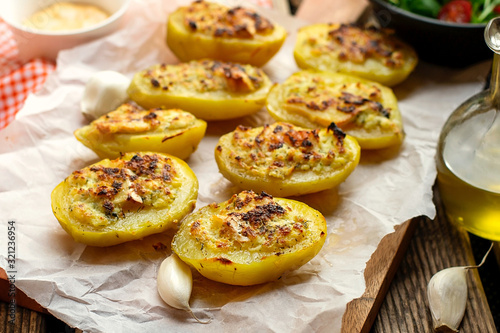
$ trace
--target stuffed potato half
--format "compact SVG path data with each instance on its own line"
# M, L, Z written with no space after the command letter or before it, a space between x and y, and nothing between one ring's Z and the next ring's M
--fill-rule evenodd
M278 280L285 272L298 268L313 258L321 249L325 241L327 228L325 219L321 213L301 202L282 198L275 198L265 193L257 194L251 191L244 191L234 195L227 201L208 205L187 217L182 223L172 242L172 249L182 260L196 269L204 276L212 280L234 285L253 285Z
M158 64L135 74L128 89L128 94L133 101L146 108L162 107L183 109L204 120L222 120L242 117L259 111L265 104L265 100L272 83L267 75L261 69L253 66L205 59L174 65Z
M118 158L122 152L148 151L171 154L182 159L188 158L197 148L205 133L207 125L205 121L196 118L190 113L177 109L164 109L160 108L144 110L133 104L123 104L116 110L102 116L95 120L90 124L74 131L75 137L86 146L93 150L101 158Z
M194 209L198 193L198 181L194 173L185 162L173 156L155 153L128 153L120 158L113 160L106 159L74 172L53 189L51 196L53 213L64 230L73 237L75 241L94 246L109 246L137 239L177 227L177 223Z
M396 38L390 31L378 29L374 27L360 27L355 25L319 23L303 27L299 30L294 50L294 57L298 66L303 69L312 69L345 73L361 77L378 82L387 86L393 86L405 80L417 64L418 58L412 47Z
M360 154L360 148L355 139L346 135L333 124L327 128L309 130L286 123L276 123L255 128L238 126L236 130L221 137L215 149L215 160L222 175L241 188L258 192L264 191L273 195L285 197L306 194L334 188L346 179L353 171L359 162Z
M305 70L293 74L281 84L276 84L269 93L266 103L268 112L278 121L282 121L310 128L325 127L333 122L347 134L355 138L362 149L379 149L401 144L404 138L403 124L396 97L391 89L373 81L339 73Z
M280 49L286 38L287 33L283 27L268 20L251 9L239 7L230 8L223 5L206 1L194 1L191 5L179 8L169 15L167 25L167 45L180 60L184 62L197 59L210 58L219 60L249 64L260 67L270 60Z

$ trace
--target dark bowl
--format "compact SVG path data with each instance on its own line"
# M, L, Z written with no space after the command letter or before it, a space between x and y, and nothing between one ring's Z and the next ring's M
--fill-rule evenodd
M484 31L487 24L462 24L445 22L439 20L418 15L402 9L390 4L384 0L370 0L373 9L373 13L382 28L388 28L393 29L398 37L414 47L420 59L426 62L454 68L465 67L484 60L492 59L493 54L486 44L484 37Z

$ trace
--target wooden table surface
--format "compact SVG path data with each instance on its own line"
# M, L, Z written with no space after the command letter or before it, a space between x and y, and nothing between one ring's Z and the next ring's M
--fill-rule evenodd
M432 332L432 323L426 295L426 286L431 276L442 268L461 265L471 265L475 263L468 234L464 231L450 225L443 213L437 189L435 197L438 213L434 221L424 217L417 217L401 225L394 234L387 235L387 239L382 240L387 246L380 246L376 254L377 260L371 260L366 270L375 274L379 271L380 278L367 282L367 290L363 296L349 304L344 319L342 332L356 332L390 333L407 332ZM10 324L9 305L0 301L0 332L69 332L74 331L66 325L40 309L36 311L20 306L15 307L15 324ZM468 273L469 293L466 313L461 326L461 332L498 332L483 289L478 271L473 270ZM367 0L352 0L348 1L338 0L303 0L297 14L301 19L316 20L315 12L326 13L325 19L337 15L347 22L353 21L363 12L362 8L367 4ZM3 283L0 289L8 288L8 284ZM338 9L332 14L332 6ZM18 304L24 304L22 299Z
M402 260L371 328L371 332L381 333L396 332L433 332L432 320L428 305L426 291L427 284L433 274L442 269L454 266L476 265L468 233L462 229L460 230L449 222L445 215L439 195L439 191L435 187L434 192L434 199L437 210L437 217L433 220L423 217L414 218L410 223L415 223L415 230L405 255ZM468 295L467 308L459 331L470 333L493 332L497 331L480 278L478 270L470 270L468 274ZM488 259L497 262L492 254Z

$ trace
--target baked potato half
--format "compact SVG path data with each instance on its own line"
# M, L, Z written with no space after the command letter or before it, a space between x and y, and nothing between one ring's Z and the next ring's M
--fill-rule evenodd
M63 229L78 242L94 246L109 246L138 239L176 227L179 221L194 210L198 193L198 181L194 173L184 161L172 156L156 153L128 153L120 158L113 160L106 159L74 172L53 189L51 196L51 203L53 212Z
M310 128L325 127L333 122L347 134L355 138L362 149L379 149L401 144L404 138L403 124L396 97L391 89L375 82L348 75L338 73L309 70L305 70L293 74L281 84L276 84L269 93L266 103L268 112L278 121L282 121Z
M272 22L251 9L240 7L229 8L223 5L206 1L195 1L188 6L180 7L168 16L166 44L182 62L198 59L209 58L225 61L249 64L260 67L266 63L278 52L285 40L287 35L286 31L282 26Z
M233 132L223 135L220 139L215 149L215 160L222 175L241 188L258 192L264 191L275 196L286 197L306 194L334 188L344 181L353 171L359 162L360 154L360 148L356 140L346 135L333 124L326 128L309 130L286 123L275 123L270 125L254 128L239 126Z
M234 195L227 201L206 206L186 218L182 223L172 242L172 249L178 257L198 271L208 279L232 285L254 285L278 280L288 271L296 269L308 262L320 251L326 239L327 227L325 219L321 213L301 202L282 198L275 198L265 193L257 194L251 191L244 191Z
M360 27L355 25L319 23L303 27L299 29L294 51L294 57L297 64L301 69L312 69L345 73L375 81L387 86L393 86L405 80L417 65L418 57L412 47L396 38L391 31L378 29L374 27Z
M207 125L205 121L198 119L189 113L178 109L166 109L160 108L145 110L133 104L128 103L122 105L116 110L106 114L74 132L75 137L86 146L94 151L101 158L118 158L122 152L148 151L171 154L182 159L188 158L197 148L205 133Z
M128 89L128 94L133 101L146 108L164 107L171 108L179 108L189 112L201 119L208 120L223 120L241 117L257 112L264 107L267 94L272 85L270 79L261 69L254 66L204 59L175 65L157 64L135 74Z

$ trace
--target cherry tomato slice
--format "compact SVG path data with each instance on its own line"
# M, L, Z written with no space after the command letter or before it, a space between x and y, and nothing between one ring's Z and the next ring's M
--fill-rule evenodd
M471 20L472 9L472 5L470 1L464 0L452 0L443 6L438 14L438 19L449 22L462 23L469 23Z

